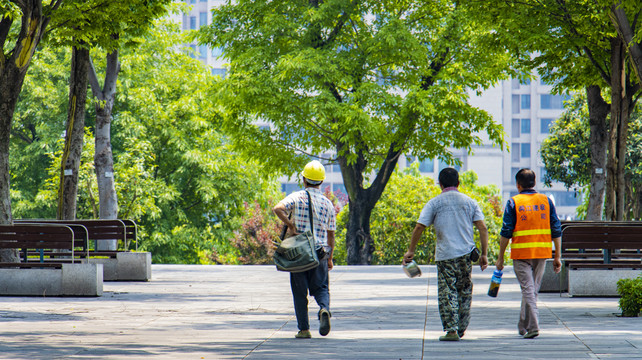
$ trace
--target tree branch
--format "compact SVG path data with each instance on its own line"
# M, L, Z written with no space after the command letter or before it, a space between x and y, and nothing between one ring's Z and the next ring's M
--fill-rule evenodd
M93 95L100 101L104 101L104 96L97 78L96 70L95 69L92 58L90 56L89 60L88 81L91 87Z
M634 41L634 34L626 14L620 2L611 6L610 18L620 37L625 44L630 55L630 59L633 65L634 70L640 82L642 82L642 50L639 44Z
M118 50L114 50L114 51L107 55L107 62L103 93L106 98L111 98L116 91L117 81L118 75L120 68L120 64L118 60L119 55Z
M0 21L0 56L4 57L4 45L11 28L13 21L11 18L7 17L3 17Z
M345 24L349 19L353 10L357 3L357 0L352 0L348 8L341 16L338 21L336 25L328 36L328 37L324 42L323 40L322 46L325 46L333 42L340 32Z

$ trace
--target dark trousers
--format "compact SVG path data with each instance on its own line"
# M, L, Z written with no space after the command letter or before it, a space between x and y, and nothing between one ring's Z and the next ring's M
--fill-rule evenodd
M314 297L319 307L329 310L330 297L329 297L328 274L328 264L326 260L321 260L319 266L313 269L303 272L290 274L290 279L298 328L300 330L309 330L308 303L308 290L310 295Z

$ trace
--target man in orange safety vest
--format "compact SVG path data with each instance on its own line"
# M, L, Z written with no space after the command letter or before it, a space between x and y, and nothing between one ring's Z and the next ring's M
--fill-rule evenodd
M553 261L553 269L558 274L561 269L561 226L553 203L546 195L538 193L534 190L536 175L531 169L520 169L515 177L519 193L511 198L507 203L503 217L503 223L500 235L500 248L496 268L502 271L504 260L504 254L509 243L511 244L510 256L513 261L514 272L520 284L522 295L521 310L518 325L518 333L526 339L537 337L539 333L537 298L544 272L546 260L552 258L552 243L555 243L555 255Z

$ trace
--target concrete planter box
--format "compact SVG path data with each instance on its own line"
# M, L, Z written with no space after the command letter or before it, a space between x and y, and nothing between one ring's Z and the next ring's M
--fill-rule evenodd
M540 289L540 292L566 292L568 289L568 268L563 264L562 268L559 274L555 274L553 267L553 259L546 259L545 269Z
M635 278L642 273L642 270L624 269L573 269L568 271L568 290L569 296L589 296L604 297L619 296L617 292L617 280L625 278Z
M7 296L102 296L103 292L103 269L102 264L93 264L85 263L73 264L62 264L62 269L50 268L0 268L0 295Z
M104 281L147 281L151 280L151 253L147 252L118 252L115 258L90 258L89 263L102 265L104 270L103 277Z

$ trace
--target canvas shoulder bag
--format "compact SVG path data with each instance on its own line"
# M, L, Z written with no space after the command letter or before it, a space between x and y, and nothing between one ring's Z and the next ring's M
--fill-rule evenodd
M283 239L287 230L287 226L285 226L281 235L281 240L277 247L273 256L274 263L279 271L283 271L295 273L309 270L319 266L319 261L316 250L315 240L313 234L313 217L312 202L310 194L306 189L309 203L309 212L310 230L294 236Z

